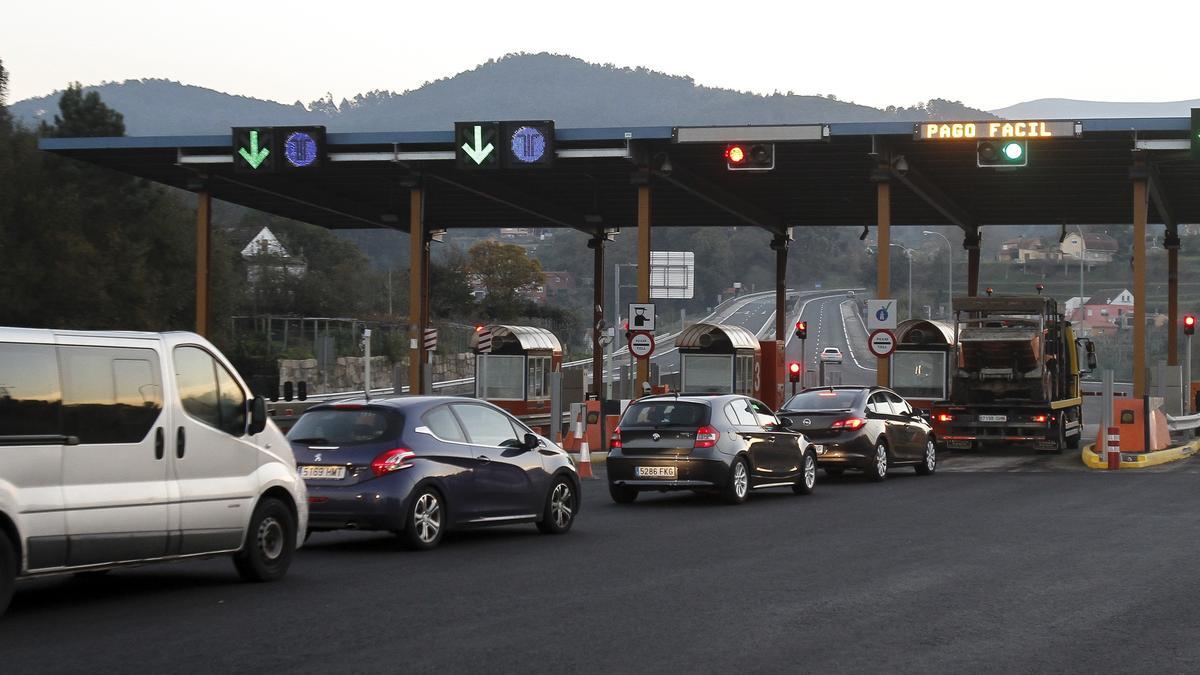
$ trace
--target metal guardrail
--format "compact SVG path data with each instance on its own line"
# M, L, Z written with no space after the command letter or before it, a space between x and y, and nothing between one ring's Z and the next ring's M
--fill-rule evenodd
M1174 416L1164 413L1169 431L1173 432L1180 431L1192 430L1200 428L1200 414L1196 414L1184 416Z

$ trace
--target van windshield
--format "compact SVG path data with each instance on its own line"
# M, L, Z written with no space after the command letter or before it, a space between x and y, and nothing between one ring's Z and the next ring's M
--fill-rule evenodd
M697 428L708 423L709 409L707 405L698 403L668 400L633 403L628 407L620 422L620 426L626 428L635 428L642 427L651 428L676 427Z
M395 411L367 408L328 408L309 411L303 414L287 435L290 441L312 445L349 445L373 443L384 439L398 436L402 425L402 416Z

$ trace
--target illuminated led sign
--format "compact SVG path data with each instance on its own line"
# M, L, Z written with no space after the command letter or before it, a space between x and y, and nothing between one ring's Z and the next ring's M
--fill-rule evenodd
M1015 120L994 120L967 122L933 121L914 124L914 139L938 141L1004 139L1032 140L1058 138L1076 138L1080 133L1080 125L1073 121Z
M555 155L555 126L553 121L542 120L538 121L488 121L455 123L455 147L456 165L461 169L508 169L549 168L553 166Z
M298 126L294 127L236 127L232 129L232 148L235 173L273 173L279 171L312 172L320 168L325 152L326 133L324 126Z

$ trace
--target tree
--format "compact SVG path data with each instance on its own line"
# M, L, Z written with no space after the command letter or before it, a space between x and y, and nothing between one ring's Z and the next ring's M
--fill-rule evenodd
M53 126L43 123L42 127L43 135L59 137L94 137L123 136L125 132L123 115L105 105L97 92L90 92L84 95L81 83L75 82L68 86L60 98L59 105L62 116L55 114Z
M0 59L0 125L8 125L8 114L6 106L7 89L8 81L8 75L3 65L3 61Z
M486 240L475 243L468 251L467 272L476 275L488 293L483 304L495 317L511 316L517 312L517 295L519 291L544 282L544 276L540 263L528 256L526 251L520 246Z

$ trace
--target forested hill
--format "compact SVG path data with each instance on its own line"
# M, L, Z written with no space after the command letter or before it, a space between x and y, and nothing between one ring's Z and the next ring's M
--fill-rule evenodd
M84 87L84 92L96 91L107 104L124 115L128 135L226 133L232 125L311 123L327 125L331 131L446 130L456 120L541 118L554 119L561 128L690 124L746 124L984 118L992 115L951 101L935 100L910 107L879 109L816 95L781 93L768 96L696 85L692 79L653 71L587 63L577 58L542 53L511 55L403 93L378 90L335 103L330 99L289 105L225 93L165 80L135 80ZM28 126L55 112L60 91L49 95L13 103L8 107L15 118Z

